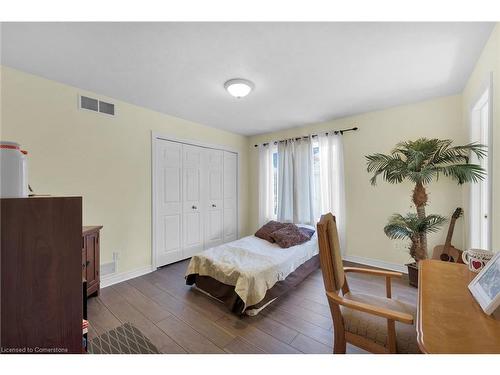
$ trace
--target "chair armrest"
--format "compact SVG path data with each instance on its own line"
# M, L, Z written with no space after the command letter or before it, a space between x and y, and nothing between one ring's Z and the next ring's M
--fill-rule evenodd
M403 323L408 324L413 324L414 319L412 315L405 313L400 312L377 306L375 306L365 303L346 299L339 295L333 292L326 292L327 298L336 304L340 305L356 310L378 316Z
M402 273L398 272L382 270L371 269L354 267L344 267L344 272L349 273L347 272L363 273L380 276L393 277L402 277Z

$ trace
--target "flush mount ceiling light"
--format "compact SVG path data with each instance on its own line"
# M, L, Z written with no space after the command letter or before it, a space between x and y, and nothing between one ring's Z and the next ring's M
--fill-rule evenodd
M224 85L225 89L229 92L229 94L237 98L241 98L246 96L253 90L254 84L250 81L245 79L241 79L232 79L227 81Z

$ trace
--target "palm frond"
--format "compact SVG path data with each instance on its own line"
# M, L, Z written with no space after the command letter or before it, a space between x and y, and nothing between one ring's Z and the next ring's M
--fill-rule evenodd
M443 166L439 168L442 173L446 176L451 178L457 181L460 185L467 182L471 182L476 183L483 180L486 174L485 170L479 165L475 164L466 164L455 164L451 165Z
M418 228L420 233L421 232L430 233L434 233L438 231L443 224L447 221L447 218L440 215L432 214L431 214L422 219L422 220L419 224Z
M433 233L437 232L447 219L443 216L432 214L420 219L415 213L409 213L404 216L400 214L394 214L390 217L388 222L384 229L385 234L392 239L411 239L423 233Z
M478 159L481 159L487 156L487 151L486 146L476 143L470 143L465 145L459 146L450 147L446 147L440 150L434 157L432 161L433 164L439 164L462 163L469 163L470 153L475 154Z
M413 233L413 231L409 228L408 224L408 220L404 219L406 218L399 214L393 214L389 219L388 224L384 227L384 231L387 236L392 239L410 239Z
M409 180L415 183L429 184L433 180L438 178L439 176L439 172L441 171L437 170L434 166L427 166L420 170L421 171L416 171L408 172L407 177Z
M387 236L392 239L411 239L412 234L411 230L410 232L407 228L394 224L389 224L384 227L384 231Z
M367 162L367 171L373 174L370 180L372 186L376 184L378 176L382 176L388 183L400 183L407 179L415 183L429 184L442 174L456 180L460 184L467 182L477 182L483 179L485 172L479 165L469 163L469 157L471 153L475 155L480 159L487 155L486 146L474 143L452 147L452 141L448 139L441 140L437 139L419 138L419 139L397 143L388 155L379 153L366 156Z
M372 185L376 185L376 181L378 176L382 173L385 180L391 183L399 183L403 181L405 177L405 162L398 156L386 155L378 153L376 154L366 156L367 162L367 171L374 173L374 174L370 181Z

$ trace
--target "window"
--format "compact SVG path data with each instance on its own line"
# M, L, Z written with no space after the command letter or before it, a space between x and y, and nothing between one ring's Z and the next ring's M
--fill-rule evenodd
M314 225L322 214L330 212L335 215L341 242L341 248L344 249L345 219L345 201L342 134L334 131L330 133L319 134L311 139L291 144L285 143L279 147L281 155L278 151L277 142L263 143L259 148L259 172L258 176L259 194L258 219L259 224L263 225L270 220L274 220ZM281 179L283 185L278 187Z
M298 139L293 143L284 143L277 146L278 142L263 143L259 148L259 205L258 210L259 224L263 225L270 220L274 220L314 225L322 214L331 212L336 216L339 232L343 231L345 210L343 152L342 137L338 132L332 132L305 139Z
M321 195L320 176L320 159L319 144L317 140L313 140L313 162L314 184L315 197L314 204L314 212L321 212L321 204L320 199ZM274 210L273 212L275 217L277 216L278 208L278 154L277 149L273 154L272 160L273 176L273 194Z

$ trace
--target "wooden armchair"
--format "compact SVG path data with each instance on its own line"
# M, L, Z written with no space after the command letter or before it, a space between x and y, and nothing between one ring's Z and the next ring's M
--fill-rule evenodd
M343 267L340 250L338 234L334 216L329 213L322 216L317 225L321 268L326 292L334 325L334 353L345 353L347 342L373 353L419 353L414 322L415 308L399 301L391 299L391 278L403 276L399 272L349 267ZM363 273L386 278L386 298L350 292L345 274L350 272Z

